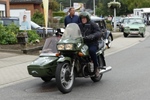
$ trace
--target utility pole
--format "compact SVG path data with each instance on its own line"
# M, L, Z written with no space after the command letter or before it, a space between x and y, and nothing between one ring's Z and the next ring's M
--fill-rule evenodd
M60 2L60 12L62 7L62 5L61 7L62 2Z
M71 2L71 0L70 1L70 8L72 3Z
M95 14L95 0L93 0L93 4L94 16Z
M116 8L114 8L114 31L116 31ZM116 0L113 1L116 2Z

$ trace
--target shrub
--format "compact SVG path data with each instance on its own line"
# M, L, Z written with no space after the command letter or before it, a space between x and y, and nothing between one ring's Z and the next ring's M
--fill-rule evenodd
M53 17L58 16L62 16L63 18L66 14L62 11L58 11L60 12L53 12Z
M59 23L64 23L64 21L65 17L64 17L60 19Z
M37 23L38 24L42 26L43 24L44 26L44 15L40 12L37 10L36 11L34 14L31 19L32 21Z
M23 30L19 30L19 27L15 26L17 25L12 24L8 26L3 26L1 23L0 26L0 44L5 45L10 44L14 44L18 43L17 40L17 36L18 32L23 32ZM40 37L35 30L29 30L27 31L28 35L28 42L31 43L35 43L36 41L42 39Z
M0 44L4 45L5 44L16 44L17 42L16 34L18 33L17 27L13 24L10 25L5 27L1 25L0 26L0 30L1 28L0 33Z
M108 28L111 32L112 31L112 27L113 28L111 24L109 23L106 24L107 30Z
M29 30L27 31L28 35L28 42L31 43L35 43L36 41L41 39L39 35L37 34L35 30Z

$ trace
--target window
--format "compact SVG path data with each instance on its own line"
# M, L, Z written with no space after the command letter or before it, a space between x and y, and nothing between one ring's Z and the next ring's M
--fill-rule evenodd
M0 11L0 17L4 17L5 15L4 16L4 11Z

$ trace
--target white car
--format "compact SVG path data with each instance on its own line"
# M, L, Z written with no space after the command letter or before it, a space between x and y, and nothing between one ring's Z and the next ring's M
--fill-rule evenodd
M1 23L5 26L7 26L11 24L12 23L13 23L19 27L20 27L19 22L19 18L0 18L0 23ZM37 34L40 34L38 35L43 36L44 35L45 37L46 32L46 28L44 27L42 27L36 23L32 21L31 22L31 28L32 30L36 30ZM57 33L55 32L57 31L52 28L48 27L47 30L47 34L49 35L53 35L55 33Z

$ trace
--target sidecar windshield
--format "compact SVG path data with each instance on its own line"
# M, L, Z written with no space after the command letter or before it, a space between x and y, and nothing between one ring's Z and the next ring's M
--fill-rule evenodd
M56 48L57 43L59 40L59 38L54 36L53 36L49 38L47 38L45 42L41 53L57 53L57 46Z
M71 23L69 24L68 24L61 39L75 39L79 37L83 37L82 36L79 26L75 23Z

